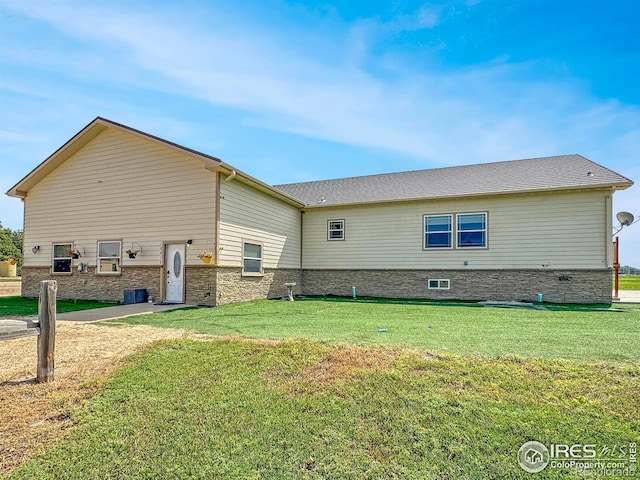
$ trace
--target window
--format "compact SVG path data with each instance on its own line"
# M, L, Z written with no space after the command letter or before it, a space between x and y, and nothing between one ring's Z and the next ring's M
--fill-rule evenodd
M482 248L486 247L486 213L473 213L469 214L457 214L457 247L462 248L474 247L477 248Z
M428 279L428 289L433 290L449 290L450 288L450 280L448 279Z
M344 226L345 224L344 220L328 220L328 229L327 240L345 240L345 230Z
M452 248L452 215L448 215L441 215L425 216L424 219L425 236L424 245L424 249L439 248Z
M262 274L262 245L244 242L243 245L243 274L254 275L258 275Z
M120 274L121 270L120 266L121 260L121 241L110 241L108 242L98 242L98 267L97 269L98 273L107 274Z
M63 243L59 244L53 244L52 273L71 273L71 267L72 261L71 257L72 245L71 243Z

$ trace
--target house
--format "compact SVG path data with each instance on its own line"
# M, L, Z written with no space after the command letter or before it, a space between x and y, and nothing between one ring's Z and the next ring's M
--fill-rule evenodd
M58 279L60 298L122 300L124 290L144 288L154 297L170 302L216 305L257 298L270 298L286 296L285 283L296 283L295 294L322 295L350 295L355 285L358 295L383 297L532 300L542 293L544 300L559 302L611 302L612 194L634 182L579 155L570 155L271 186L217 159L114 122L98 117L6 193L24 200L24 231L23 296L36 297L41 279ZM201 259L208 250L213 255L210 264Z
M544 458L541 452L532 448L530 448L525 454L525 459L528 463L532 465L536 465L540 464L544 462Z

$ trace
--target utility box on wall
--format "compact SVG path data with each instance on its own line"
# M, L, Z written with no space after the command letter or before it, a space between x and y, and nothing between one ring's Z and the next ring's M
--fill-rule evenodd
M134 290L124 290L123 299L123 304L128 305L126 304L145 303L147 300L147 289L136 289Z

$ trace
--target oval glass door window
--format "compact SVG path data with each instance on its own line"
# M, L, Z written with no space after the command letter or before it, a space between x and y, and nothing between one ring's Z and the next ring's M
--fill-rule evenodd
M176 251L174 255L173 264L174 277L179 278L181 270L181 257L180 252Z

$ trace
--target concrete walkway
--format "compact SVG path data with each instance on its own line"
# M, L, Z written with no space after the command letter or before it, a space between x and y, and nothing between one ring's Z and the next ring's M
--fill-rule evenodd
M640 303L640 290L619 290L619 295L620 301L614 301L614 303Z
M62 313L56 315L56 321L64 321L88 323L123 318L131 316L161 312L183 308L191 306L189 305L157 305L145 303L125 305ZM38 334L37 328L27 328L37 316L30 316L28 317L0 317L0 340L4 340Z
M39 331L34 328L27 328L27 321L24 319L14 318L10 319L6 318L0 318L0 340L5 340L27 336L38 335Z
M122 318L137 315L161 312L183 308L192 307L192 305L179 304L177 305L158 305L146 303L136 303L138 304L123 305L70 312L57 314L56 319L60 321L87 322L94 322Z

